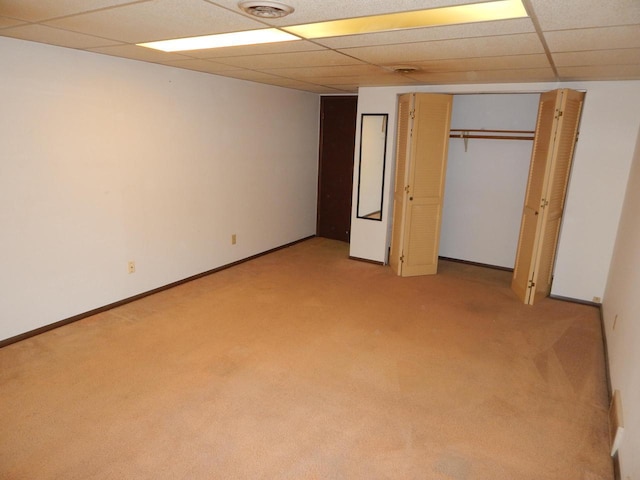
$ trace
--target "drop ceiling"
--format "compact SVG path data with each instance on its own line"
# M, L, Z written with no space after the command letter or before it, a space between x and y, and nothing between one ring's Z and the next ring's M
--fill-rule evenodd
M241 11L236 0L0 0L0 35L230 77L319 93L353 93L361 86L596 80L617 80L640 79L640 0L522 0L529 14L528 18L494 21L258 45L169 53L147 49L135 43L274 27L473 3L463 0L285 0L296 11L284 18L255 18ZM397 66L416 67L416 72L402 74L392 71Z

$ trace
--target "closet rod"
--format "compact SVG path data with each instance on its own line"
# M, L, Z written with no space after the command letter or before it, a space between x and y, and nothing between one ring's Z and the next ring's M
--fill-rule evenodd
M451 132L476 132L499 133L516 133L529 134L533 134L536 132L532 130L501 130L481 129L450 129Z
M451 134L450 138L476 139L494 139L517 140L532 140L535 138L532 136L510 136L488 135L475 135Z
M494 139L517 140L533 140L535 132L533 131L517 130L494 130L462 129L450 129L450 138L475 139ZM495 135L493 134L507 133L510 135ZM515 135L517 134L527 134L525 135Z

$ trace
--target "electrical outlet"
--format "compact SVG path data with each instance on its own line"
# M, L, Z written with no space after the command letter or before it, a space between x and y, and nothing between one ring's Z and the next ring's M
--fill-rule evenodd
M128 273L130 274L135 273L136 270L135 263L134 261L129 261L128 264Z
M237 243L237 238L236 234L232 234L231 237L231 244L234 245Z

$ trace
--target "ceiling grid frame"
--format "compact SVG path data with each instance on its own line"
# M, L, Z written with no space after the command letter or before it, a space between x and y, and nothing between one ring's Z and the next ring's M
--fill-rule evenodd
M529 16L525 18L417 28L338 37L303 39L290 42L172 53L156 52L135 45L134 40L148 41L264 28L275 28L334 20L486 2L462 0L406 0L388 1L326 0L310 3L303 0L284 0L295 9L291 15L281 18L261 18L250 16L238 7L238 0L10 0L0 2L0 36L10 37L207 73L319 93L355 93L359 87L443 83L514 83L540 81L640 80L640 3L636 0L563 0L521 0ZM394 67L402 65L417 67L418 71L411 74L394 73ZM487 55L482 54L482 45L488 46Z

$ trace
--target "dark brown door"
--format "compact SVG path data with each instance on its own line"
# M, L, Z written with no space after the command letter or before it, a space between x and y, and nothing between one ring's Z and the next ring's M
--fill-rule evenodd
M321 102L318 202L317 235L319 236L348 242L350 237L350 230L352 195L353 169L357 106L357 96L322 96Z

